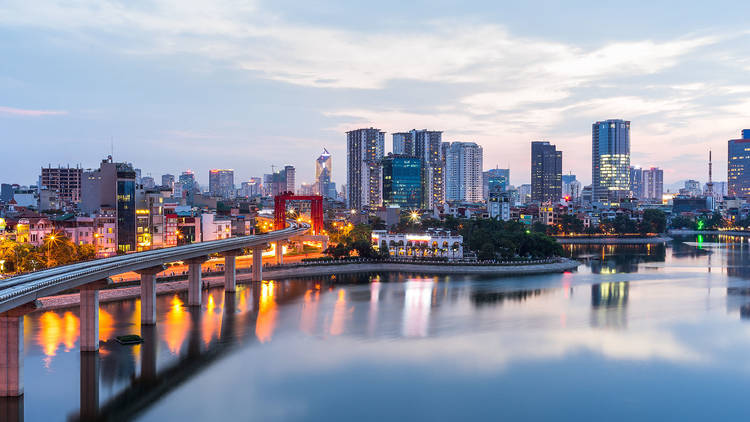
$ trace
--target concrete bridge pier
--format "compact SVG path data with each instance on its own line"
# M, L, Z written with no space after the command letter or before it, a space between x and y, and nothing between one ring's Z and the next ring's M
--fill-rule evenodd
M151 325L156 324L156 294L155 275L164 270L164 265L154 267L135 271L140 275L141 299L141 325Z
M283 246L285 242L281 240L279 240L274 243L276 243L275 250L276 260L276 264L279 265L283 264Z
M235 250L233 251L228 251L223 253L225 261L224 270L224 282L225 292L236 292L236 257L243 254L241 250Z
M202 302L202 283L201 264L207 260L207 257L197 257L186 261L188 264L188 306L200 306Z
M80 355L80 421L91 421L96 420L99 412L99 383L100 367L99 352L82 352Z
M99 350L99 290L111 284L111 280L109 278L81 286L80 291L80 348L81 352L93 352Z
M265 248L262 246L252 247L252 281L257 282L262 281L262 253Z
M23 345L24 341L23 337L24 329L23 317L24 315L37 309L40 304L36 301L32 302L0 314L0 397L17 397L22 396L24 392L23 375L23 358L24 352ZM21 418L23 418L23 413L21 409Z
M24 398L22 395L17 397L0 397L0 421L5 421L24 422Z
M151 381L155 380L157 374L156 355L158 336L157 327L154 323L154 325L141 326L141 336L143 339L143 343L140 348L141 352L141 376L144 380Z

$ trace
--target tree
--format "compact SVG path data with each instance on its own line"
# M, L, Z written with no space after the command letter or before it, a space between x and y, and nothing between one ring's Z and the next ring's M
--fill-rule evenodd
M617 234L625 234L636 233L636 223L625 214L618 214L615 218L611 223L612 227Z
M388 245L385 240L382 240L379 247L379 257L385 259L389 258L390 256Z
M561 217L561 221L562 231L565 233L582 233L584 230L584 226L583 221L576 217L575 215L566 214Z
M644 209L642 220L640 224L639 230L641 234L652 233L662 233L666 231L666 216L663 211L656 209Z

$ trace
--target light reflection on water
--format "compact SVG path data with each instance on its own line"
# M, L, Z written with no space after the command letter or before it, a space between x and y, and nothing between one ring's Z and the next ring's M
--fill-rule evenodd
M201 311L185 307L185 294L164 295L157 298L157 326L142 333L157 340L128 348L111 341L115 336L141 332L138 300L101 304L99 396L94 400L109 415L130 415L132 398L153 395L155 380L175 387L141 415L147 420L242 419L344 420L359 419L441 419L590 419L607 411L608 420L675 418L688 419L734 415L742 401L738 396L750 383L744 357L750 346L750 328L741 321L750 317L750 245L738 243L710 251L678 243L673 246L567 246L567 252L585 261L579 272L517 278L439 277L402 274L338 277L335 283L326 278L272 281L239 287L235 295L225 295L221 289L206 291ZM25 318L26 388L26 419L35 420L60 414L75 415L87 398L70 386L80 379L77 309L36 313ZM696 399L704 394L720 394L721 406ZM662 394L679 387L682 397ZM379 397L377 409L370 406L371 397ZM341 407L331 408L332 393ZM530 406L529 396L542 404ZM369 414L358 413L365 406Z

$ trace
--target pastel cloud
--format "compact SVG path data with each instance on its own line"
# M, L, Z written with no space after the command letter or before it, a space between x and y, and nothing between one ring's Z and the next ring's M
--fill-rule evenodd
M63 115L67 114L67 111L49 110L43 110L23 109L4 106L0 106L0 115L22 116L29 117L34 117L56 115Z

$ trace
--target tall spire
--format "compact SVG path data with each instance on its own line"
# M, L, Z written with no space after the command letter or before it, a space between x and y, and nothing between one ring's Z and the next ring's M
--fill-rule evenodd
M708 165L709 175L707 186L708 195L713 197L713 192L712 171L712 152L713 151L709 150L709 161Z

